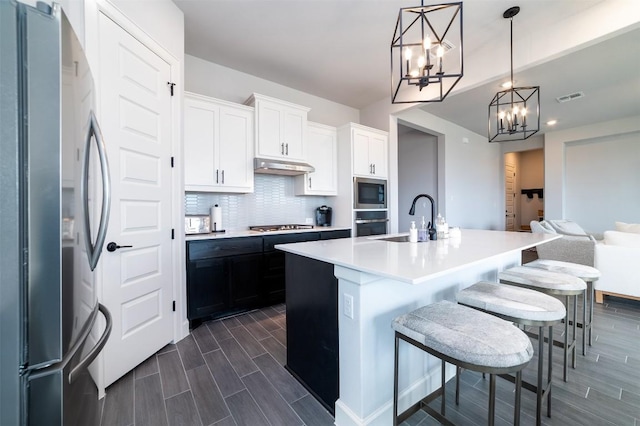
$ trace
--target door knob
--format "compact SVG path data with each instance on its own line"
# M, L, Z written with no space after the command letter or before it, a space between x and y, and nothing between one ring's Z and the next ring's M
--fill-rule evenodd
M114 242L109 242L107 245L107 251L112 252L116 251L117 249L124 248L128 248L132 247L131 245L127 245L121 246Z

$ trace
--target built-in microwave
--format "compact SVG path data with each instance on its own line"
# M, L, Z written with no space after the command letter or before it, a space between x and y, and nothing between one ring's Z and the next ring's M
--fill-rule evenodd
M354 209L382 209L387 208L387 181L385 180L358 177L354 177Z

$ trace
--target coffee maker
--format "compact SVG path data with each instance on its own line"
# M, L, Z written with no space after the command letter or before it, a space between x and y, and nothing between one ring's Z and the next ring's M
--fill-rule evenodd
M331 226L332 214L332 208L325 205L317 208L316 211L316 226Z

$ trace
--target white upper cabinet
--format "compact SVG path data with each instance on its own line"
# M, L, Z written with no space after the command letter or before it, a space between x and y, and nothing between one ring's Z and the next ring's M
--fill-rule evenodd
M257 94L253 94L245 103L255 107L255 156L261 158L284 159L294 161L306 161L307 116L309 108L304 107L276 99Z
M387 178L388 138L387 133L379 130L351 123L351 129L353 169L353 174L356 175L381 178Z
M253 134L254 113L253 108L195 94L185 92L184 134L185 191L253 193Z
M309 163L315 168L314 172L301 175L295 177L295 195L310 195L333 196L337 195L337 132L335 127L309 122L307 128L308 133L307 148L307 158Z

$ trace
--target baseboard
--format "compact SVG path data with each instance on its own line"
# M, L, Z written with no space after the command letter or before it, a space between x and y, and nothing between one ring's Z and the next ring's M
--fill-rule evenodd
M604 291L600 290L596 290L595 293L595 299L596 303L600 303L600 304L604 302L604 295L622 298L631 300L640 301L640 297L635 296L627 295L611 292Z
M393 398L384 404L377 409L365 418L361 418L348 407L342 400L338 399L335 404L335 426L387 426L393 423ZM401 391L399 395L399 412L402 412L429 394L435 389L439 388L441 379L440 368L436 368L427 376L423 377L414 383L409 387ZM447 364L446 380L449 381L455 374L455 367L451 364Z

